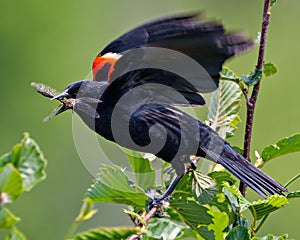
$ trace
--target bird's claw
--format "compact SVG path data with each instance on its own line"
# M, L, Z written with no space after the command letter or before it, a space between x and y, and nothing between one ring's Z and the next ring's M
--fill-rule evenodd
M164 208L166 207L169 200L169 196L165 196L167 197L155 198L150 200L148 204L148 212L155 207L157 207L157 212L156 210L155 216L160 218L165 217Z
M150 203L150 208L151 206L150 210L151 209L154 207L160 207L164 205L165 205L165 203L169 201L169 196L160 198L154 198Z

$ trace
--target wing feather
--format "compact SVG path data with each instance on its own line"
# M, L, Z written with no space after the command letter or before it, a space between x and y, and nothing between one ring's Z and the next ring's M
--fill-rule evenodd
M153 21L140 26L126 33L106 46L98 55L93 65L94 77L95 81L109 81L111 90L116 100L124 94L133 89L150 83L154 83L163 85L173 88L183 96L186 100L176 100L171 97L167 103L174 104L178 104L183 106L190 105L204 105L205 101L199 93L214 91L218 86L220 76L219 73L225 60L248 49L253 46L253 42L249 40L244 33L225 33L223 25L217 22L206 22L197 14L189 14L191 15L173 16ZM207 78L212 79L212 86L205 87L209 81L196 75L191 71L191 78L196 79L201 87L197 87L184 77L166 70L155 68L140 68L140 66L147 66L148 59L145 56L144 47L154 47L165 48L183 53L201 65L207 71ZM112 54L120 54L118 59L112 64L103 64L102 58ZM178 66L181 64L180 59L169 59L162 55L158 60L162 58L166 63L168 60L177 62ZM156 91L145 89L144 93L150 96L158 95ZM96 61L100 62L104 67L97 68ZM134 55L128 50L140 49L140 52L134 51ZM164 99L168 99L168 95L162 93Z

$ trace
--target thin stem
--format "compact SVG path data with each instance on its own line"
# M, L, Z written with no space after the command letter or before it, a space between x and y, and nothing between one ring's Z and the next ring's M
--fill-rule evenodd
M257 99L260 88L260 78L259 81L254 85L252 93L250 98L247 102L247 115L245 132L244 141L244 157L249 160L250 154L251 142L253 123L255 106L256 106ZM263 70L264 62L265 49L266 45L267 33L270 20L270 6L271 0L265 0L264 3L264 8L262 22L261 38L260 41L258 57L256 68L257 70L261 71ZM247 185L242 182L240 182L240 184L239 188L243 196L245 196L246 195Z
M243 90L242 88L242 92L246 100L246 105L249 106L251 105L250 99L248 93L248 89L244 88Z
M260 230L267 218L268 218L269 214L268 214L264 216L255 230L255 234L256 233Z
M284 186L286 188L292 183L298 179L299 177L300 179L300 174L297 175L288 181Z
M132 215L128 214L127 214L132 222L135 226L136 228L138 225L138 223L137 225L136 220Z
M154 206L147 214L144 218L144 220L146 223L154 216L157 211L159 207L160 206ZM135 234L133 235L128 237L127 240L137 240L141 239L141 234ZM139 226L141 229L143 226L143 224L140 223Z
M250 208L251 206L251 211L253 215L253 221L251 225L251 237L255 236L255 229L256 231L255 227L256 229L257 216L256 212L253 206L251 204Z
M74 221L68 231L65 237L65 240L73 239L72 238L72 237L78 226L80 222Z

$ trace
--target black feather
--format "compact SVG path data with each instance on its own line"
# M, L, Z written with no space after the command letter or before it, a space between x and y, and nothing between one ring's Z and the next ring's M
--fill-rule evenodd
M108 52L125 54L115 63L114 70L111 76L111 90L117 99L129 90L147 83L155 83L165 85L173 88L184 96L190 105L204 105L205 101L198 93L212 92L218 87L220 75L219 73L225 60L235 55L247 50L253 46L253 42L249 40L244 33L225 33L224 27L219 22L206 22L197 14L189 14L191 15L176 16L161 19L147 23L136 28L123 35L111 43L101 51L99 55L103 56ZM197 62L204 68L207 73L200 74L201 76L192 69L187 69L185 78L166 70L155 68L145 68L150 54L145 52L143 47L154 47L165 48L177 51L184 54ZM174 68L177 69L181 67L181 59L172 59L173 55L169 57L165 54L160 56L155 56L157 62L173 64ZM107 71L99 71L95 79L97 81L107 81ZM186 106L186 101L174 101L172 104ZM148 90L149 96L157 94ZM166 100L166 103L171 104L172 99ZM140 49L139 51L129 52L133 49Z

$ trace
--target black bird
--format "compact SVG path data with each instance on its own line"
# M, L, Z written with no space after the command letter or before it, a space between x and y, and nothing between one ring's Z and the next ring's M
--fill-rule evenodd
M178 106L200 106L206 104L199 92L211 92L218 87L220 71L225 60L241 52L248 50L254 44L242 33L226 33L222 25L217 22L206 22L196 14L165 18L147 23L138 27L123 35L104 48L97 56L93 63L93 72L94 80L84 80L69 84L62 93L54 97L64 104L57 114L72 108L91 129L103 137L122 146L135 150L152 153L165 161L170 162L176 171L177 175L175 182L171 185L162 199L167 199L176 184L193 164L190 159L191 155L203 157L220 164L263 197L272 194L282 194L286 189L276 181L250 163L208 126L175 107ZM180 68L186 63L183 56L192 59L191 63L199 63L206 71L199 73L193 68L186 67ZM177 97L176 92L182 97Z

